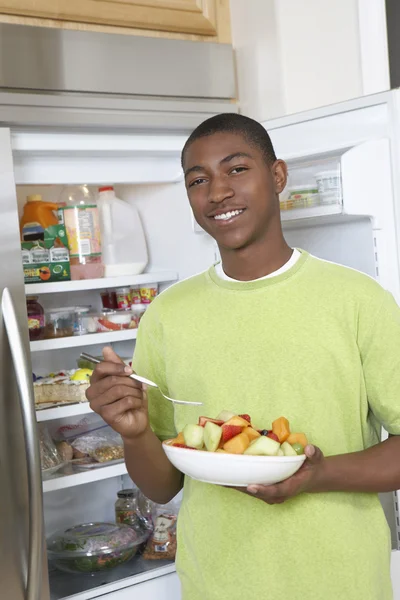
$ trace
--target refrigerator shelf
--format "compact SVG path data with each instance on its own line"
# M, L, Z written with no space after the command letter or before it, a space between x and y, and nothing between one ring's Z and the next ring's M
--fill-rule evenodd
M100 333L96 333L78 336L73 336L35 341L30 343L31 352L45 351L77 347L84 347L90 345L102 344L106 345L113 342L134 340L137 336L137 329L129 329L120 331Z
M82 403L67 404L59 405L44 409L36 410L36 416L37 422L47 421L64 418L91 413L92 411L88 402L80 402Z
M25 284L25 293L31 295L37 295L53 293L61 293L115 288L128 286L133 287L139 285L155 283L168 282L176 281L178 278L178 272L168 270L151 273L145 273L134 276L127 276L80 280L47 283Z
M106 597L102 595L129 588L129 596L133 599L140 600L141 593L135 591L135 585L161 577L175 573L175 563L167 560L147 561L140 557L136 557L126 563L108 571L94 574L77 574L63 573L50 568L49 573L51 593L50 600L89 600L93 598Z
M281 211L281 219L283 223L285 222L298 220L303 219L313 219L317 218L343 214L343 208L342 204L329 204L327 205L320 205L312 207L300 208L290 209L292 210Z
M106 466L83 471L71 465L67 465L47 479L43 480L43 491L44 493L72 487L127 474L126 466L124 462L123 463ZM66 471L72 471L72 474L66 474Z

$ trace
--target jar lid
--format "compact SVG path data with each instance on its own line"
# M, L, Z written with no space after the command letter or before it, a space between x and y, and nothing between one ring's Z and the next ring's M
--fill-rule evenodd
M117 492L118 499L119 498L131 498L135 496L135 491L132 489L125 489Z

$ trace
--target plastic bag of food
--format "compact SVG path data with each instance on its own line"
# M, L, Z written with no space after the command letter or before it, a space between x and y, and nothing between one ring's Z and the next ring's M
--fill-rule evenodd
M89 457L98 463L103 463L124 458L124 452L122 439L120 435L115 432L107 425L105 425L92 431L90 433L76 437L72 443L73 450L75 459L80 458L85 458Z
M179 505L175 498L168 505L156 505L156 513L154 519L154 529L152 534L147 541L146 547L143 553L143 558L147 560L160 560L164 559L174 560L176 554L177 542L176 531L177 517L179 510Z
M47 428L42 425L38 425L38 432L40 451L41 469L45 471L52 469L62 464L63 460Z

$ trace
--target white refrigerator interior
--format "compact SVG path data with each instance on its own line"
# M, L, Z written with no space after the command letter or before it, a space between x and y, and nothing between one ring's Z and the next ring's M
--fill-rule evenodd
M292 204L287 196L282 197L282 215L286 239L290 245L304 248L316 256L360 270L375 278L400 301L397 204L400 179L398 144L399 119L397 91L372 98L265 123L279 157L287 160L289 167L289 186L293 188L315 184L320 173L335 172L340 181L339 192L335 199L308 205ZM181 174L179 153L187 136L169 134L151 135L95 131L90 133L26 130L21 128L10 131L20 213L28 193L41 193L47 201L57 201L63 184L85 183L94 188L102 184L115 184L116 196L136 206L142 219L149 249L148 280L159 282L160 289L208 268L218 257L214 242L194 225ZM131 484L123 464L47 479L43 482L46 537L63 527L87 521L113 520L117 491ZM85 600L101 596L110 600L144 600L148 598L179 600L179 584L172 563L162 562L148 566L139 561L137 567L129 563L106 574L72 576L50 570L50 600L66 599ZM36 375L76 367L76 360L83 349L97 356L105 344L111 344L121 356L128 358L133 354L135 336L133 331L129 336L106 334L110 337L70 338L71 342L31 343L32 368ZM40 301L45 308L87 304L99 310L99 279L87 283L43 284L25 287L28 293L39 293ZM53 429L80 419L91 413L86 403L37 411L38 421L45 422ZM398 564L399 531L393 494L386 498L387 511L392 531L393 565ZM400 600L400 583L397 575L394 579L396 600Z

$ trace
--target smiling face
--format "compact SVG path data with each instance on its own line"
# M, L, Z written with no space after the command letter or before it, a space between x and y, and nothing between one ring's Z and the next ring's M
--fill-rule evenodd
M268 164L264 155L255 145L250 145L241 134L220 132L196 139L186 150L184 160L185 182L190 203L196 220L202 228L216 240L221 250L239 250L261 241L271 234L277 227L281 232L278 194L283 190L286 184L287 172L285 162L277 160L272 164Z

